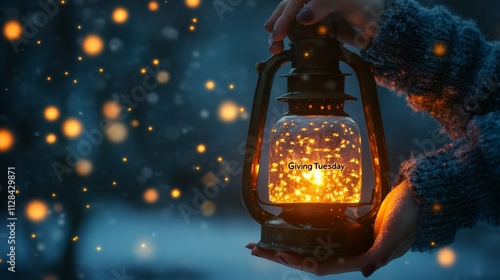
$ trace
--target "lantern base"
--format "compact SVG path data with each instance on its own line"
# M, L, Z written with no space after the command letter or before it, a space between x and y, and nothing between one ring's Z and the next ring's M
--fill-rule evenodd
M258 248L267 250L291 252L298 254L305 254L317 256L323 258L336 255L351 255L365 252L373 245L373 223L370 225L363 225L354 221L350 221L339 208L336 215L332 210L325 212L310 212L284 211L279 215L269 220L262 225L261 234L261 240L257 245Z

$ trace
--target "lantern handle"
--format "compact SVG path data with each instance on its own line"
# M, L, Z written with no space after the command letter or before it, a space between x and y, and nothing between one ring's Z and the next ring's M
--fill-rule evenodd
M373 71L373 65L367 62L356 54L346 49L344 46L340 45L340 60L349 65L354 71L357 77L359 85L369 141L370 150L372 157L372 164L375 182L375 186L372 201L372 206L369 212L363 216L357 219L359 223L370 224L374 222L377 213L382 202L391 189L389 163L380 108Z
M262 224L274 216L274 215L264 210L259 203L259 198L257 190L257 185L263 140L264 129L268 108L271 91L275 73L281 67L287 62L291 60L291 56L289 51L284 51L279 54L274 55L264 62L257 63L256 68L259 75L254 97L251 117L246 146L242 180L242 199L247 210L252 217L258 222Z

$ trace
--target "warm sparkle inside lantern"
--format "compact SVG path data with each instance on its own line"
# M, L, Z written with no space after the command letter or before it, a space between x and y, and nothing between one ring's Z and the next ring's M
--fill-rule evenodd
M271 131L271 144L269 154L270 159L269 176L269 197L271 202L276 203L356 203L360 201L361 191L361 139L357 124L350 117L336 116L326 116L285 116L275 123Z

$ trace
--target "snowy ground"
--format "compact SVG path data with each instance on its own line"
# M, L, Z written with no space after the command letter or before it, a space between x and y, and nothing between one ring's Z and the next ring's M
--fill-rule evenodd
M174 209L161 211L141 210L125 207L119 204L107 205L106 211L99 211L99 216L89 216L79 237L77 255L81 272L81 279L100 280L215 279L253 279L306 280L320 278L313 275L296 271L274 263L252 256L244 245L251 241L258 241L260 228L249 216L219 217L193 217L187 224ZM456 260L451 267L443 267L437 262L437 253L431 254L409 253L376 272L370 279L500 279L500 230L479 227L472 231L461 233L451 248L455 252ZM62 251L61 240L66 239L64 230L55 230L52 221L63 229L64 219L60 218L51 221L46 221L48 235L40 235L30 248L19 249L17 268L22 269L38 270L56 262ZM325 277L329 279L364 279L359 272ZM20 279L2 271L0 279ZM31 244L20 237L19 244ZM39 261L33 263L33 254ZM42 280L55 279L42 277ZM1 266L6 269L5 261ZM45 232L42 228L37 232Z

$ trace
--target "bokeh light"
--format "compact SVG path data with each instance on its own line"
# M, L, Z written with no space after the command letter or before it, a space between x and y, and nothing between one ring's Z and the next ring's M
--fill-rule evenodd
M181 195L181 191L179 189L175 188L171 190L171 197L175 199L179 198Z
M200 208L202 214L207 217L212 216L215 214L216 210L216 206L214 202L208 200L204 202L203 202Z
M433 47L433 51L434 55L439 56L437 57L442 57L446 55L447 53L447 46L442 43L436 43Z
M16 20L11 20L7 22L6 22L4 26L4 30L3 30L5 38L12 41L19 39L22 35L22 27L20 23Z
M82 47L85 53L90 56L96 56L100 54L103 51L104 47L104 43L100 36L99 36L95 34L91 34L86 36L83 40Z
M58 108L54 106L51 105L51 106L46 107L44 111L44 116L46 120L51 122L56 120L58 119L60 114Z
M200 153L204 153L206 150L206 146L203 144L199 144L197 147L197 152Z
M77 161L75 169L76 169L76 173L81 176L84 177L88 176L92 171L93 167L92 163L87 159L81 159Z
M70 118L66 120L65 120L63 124L63 132L66 137L70 138L74 138L79 137L83 129L82 125L80 121L74 118Z
M118 118L119 117L121 112L121 108L119 104L117 102L113 101L109 101L105 102L102 108L102 113L106 118L111 119L113 120Z
M128 10L123 7L118 7L113 11L112 16L112 18L114 22L118 24L122 24L126 22L128 19Z
M155 1L150 1L148 5L149 10L155 12L153 11L157 11L159 7L158 3Z
M143 197L145 202L150 203L148 204L152 204L154 203L159 199L159 195L158 191L154 188L148 188L144 193Z
M212 80L208 80L205 84L205 88L210 91L214 90L216 85L214 81Z
M127 137L128 133L127 127L121 122L113 122L107 126L105 130L105 134L108 140L115 143L120 143L124 141Z
M195 9L199 7L201 3L201 0L185 0L185 2L186 6L192 9Z
M238 116L239 112L239 107L234 102L230 101L224 101L219 107L219 112L218 110L219 118L224 122L231 122L235 121Z
M57 140L57 136L55 134L51 133L49 133L48 135L47 133L45 140L46 138L46 142L49 144L52 144L56 142Z
M453 250L449 247L440 248L437 254L437 260L440 265L444 267L449 267L453 265L455 263L456 257L454 250Z
M170 78L170 74L166 71L160 71L160 73L159 71L156 78L157 80L160 84L165 84L169 82Z
M0 128L0 152L5 152L9 150L10 150L14 143L14 137L11 131L9 130L4 128Z
M29 220L33 222L40 222L46 219L49 210L47 204L41 200L36 199L29 202L26 207L26 215Z

